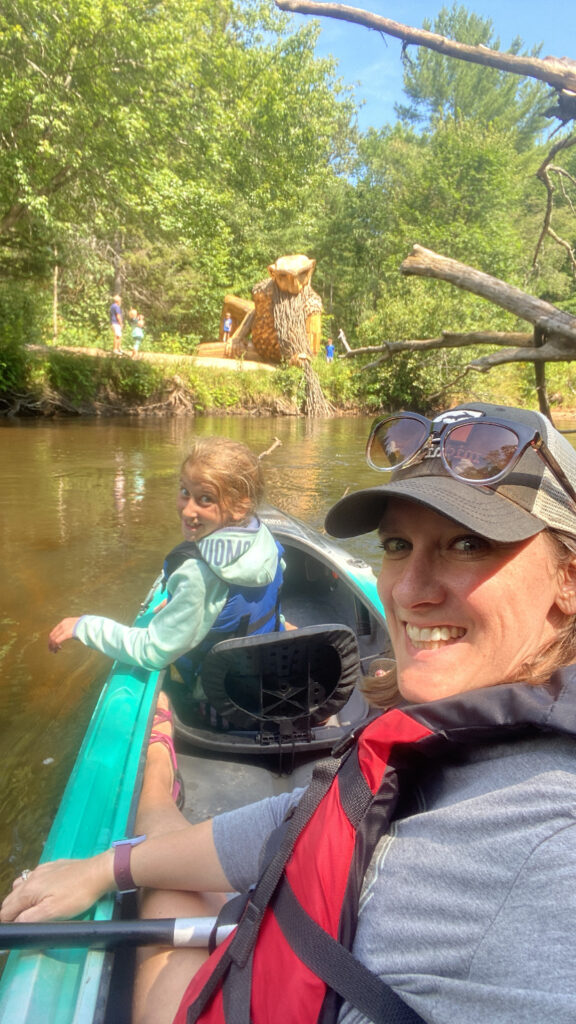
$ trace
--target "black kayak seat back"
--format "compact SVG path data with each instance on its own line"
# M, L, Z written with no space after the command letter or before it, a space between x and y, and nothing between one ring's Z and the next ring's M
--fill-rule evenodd
M308 718L312 724L324 721L346 704L361 674L358 644L354 632L346 625L329 623L285 631L224 640L213 647L204 660L201 676L205 697L221 716L237 727L245 728L256 719L262 722L278 722Z

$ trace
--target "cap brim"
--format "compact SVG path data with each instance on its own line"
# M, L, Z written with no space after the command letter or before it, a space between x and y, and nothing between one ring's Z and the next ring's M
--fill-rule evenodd
M546 524L498 492L486 487L479 488L452 478L432 475L401 480L382 486L355 492L343 498L330 509L325 520L326 532L337 538L348 538L374 531L379 527L388 499L395 497L413 501L441 514L480 535L496 541L511 542L524 540L542 531Z

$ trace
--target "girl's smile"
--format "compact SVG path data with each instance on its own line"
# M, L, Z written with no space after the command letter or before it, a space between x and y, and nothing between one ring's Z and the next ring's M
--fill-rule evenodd
M396 657L400 692L409 701L429 701L461 692L518 678L523 666L554 639L566 608L566 569L557 565L550 540L542 533L519 543L501 544L479 536L447 518L413 502L390 499L379 530L384 556L378 584Z
M180 486L177 506L181 521L182 534L185 540L197 542L217 530L228 524L222 510L214 487L203 478L201 472L189 466L184 466L181 473Z

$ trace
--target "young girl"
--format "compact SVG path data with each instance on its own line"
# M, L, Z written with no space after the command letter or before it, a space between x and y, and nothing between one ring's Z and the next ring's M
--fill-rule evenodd
M160 669L175 662L190 693L193 689L205 654L216 642L229 636L268 632L283 628L280 620L279 595L282 578L282 552L267 527L256 517L256 508L263 498L264 484L260 460L244 445L225 438L215 437L196 440L180 471L180 486L177 506L184 541L171 551L165 560L163 584L167 596L150 623L144 627L130 627L96 614L64 618L49 634L49 648L56 654L65 640L75 638L117 660L149 669Z
M132 341L131 358L136 358L138 354L140 347L144 337L144 318L141 314L137 316L132 328Z

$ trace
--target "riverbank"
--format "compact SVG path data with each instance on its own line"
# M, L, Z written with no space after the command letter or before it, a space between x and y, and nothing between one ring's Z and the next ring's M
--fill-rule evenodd
M216 344L200 345L200 350L194 355L163 353L144 351L139 353L135 361L144 361L152 364L169 366L181 363L192 365L196 364L203 368L212 367L232 372L245 371L255 371L274 372L278 367L269 363L261 362L251 354L241 359L224 358L222 351L224 346ZM99 348L95 348L71 346L59 346L57 352L87 356L93 358L104 358L113 357L112 351ZM27 345L26 348L29 352L47 356L56 350L50 346L40 345ZM131 359L129 352L122 352L122 359Z
M222 358L222 346L214 342L202 346L202 355L144 351L135 359L95 347L28 345L3 346L0 350L0 419L117 416L154 417L188 415L306 416L307 380L302 368L265 364L252 355L239 359ZM313 366L333 416L373 415L384 409L409 407L425 413L471 400L538 408L535 389L528 386L526 369L515 365L502 367L494 374L457 374L454 381L428 399L422 386L404 381L399 390L397 384L405 370L399 362L396 375L360 365L356 360L338 358L331 364L318 357ZM566 371L550 366L549 392L555 423L576 418L576 387Z
M306 412L306 376L299 367L269 365L253 358L231 359L218 357L219 345L206 346L210 356L144 352L133 360L127 353L120 356L99 348L87 347L30 345L13 349L0 363L0 417L108 416L120 414L134 416L218 415L299 416ZM326 398L335 415L352 414L371 410L362 397L358 375L350 363L329 364L320 359L315 361L315 370Z

